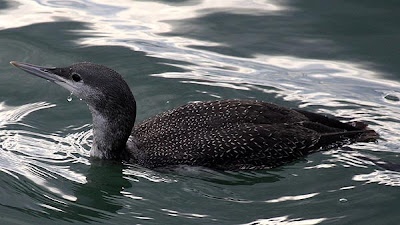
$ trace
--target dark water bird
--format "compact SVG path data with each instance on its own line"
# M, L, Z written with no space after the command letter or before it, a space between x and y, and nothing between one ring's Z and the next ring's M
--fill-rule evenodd
M343 123L338 120L314 113L296 109L292 109L261 101L249 100L224 100L197 102L187 104L167 111L134 125L136 114L136 103L133 95L129 87L120 74L105 66L84 62L61 68L37 66L25 63L11 62L11 64L27 72L55 83L65 88L87 103L91 112L93 120L93 144L91 148L90 155L97 158L129 161L150 168L179 165L200 166L224 170L255 169L263 169L276 167L288 163L312 153L354 142L364 142L375 141L378 137L377 133L369 129L363 122Z

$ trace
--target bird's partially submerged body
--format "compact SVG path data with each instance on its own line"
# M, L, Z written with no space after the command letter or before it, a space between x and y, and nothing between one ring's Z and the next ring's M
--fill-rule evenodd
M227 170L250 169L262 169L276 167L303 157L314 152L340 146L344 144L359 141L373 141L378 137L374 131L366 129L361 123L357 123L358 127L321 115L304 111L291 109L265 102L250 100L241 100L233 99L229 100L210 101L190 103L173 109L141 122L134 127L131 138L137 147L133 157L136 162L147 167L159 167L171 165L184 165L204 166L212 168Z
M93 133L94 139L91 151L91 156L99 158L130 161L149 168L180 165L202 166L226 170L273 168L303 157L314 152L340 146L347 143L373 141L377 139L379 135L360 122L350 124L318 114L300 110L286 108L262 101L246 100L228 100L210 101L190 103L170 110L150 118L134 126L136 111L136 104L130 89L120 75L107 67L90 63L79 63L63 68L48 68L22 63L12 62L12 64L28 72L55 82L76 94L88 103L93 119Z

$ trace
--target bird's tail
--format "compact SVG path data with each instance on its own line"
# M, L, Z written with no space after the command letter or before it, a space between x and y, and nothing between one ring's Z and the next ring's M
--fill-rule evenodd
M354 142L372 142L376 141L379 137L379 134L373 130L368 127L368 124L360 121L349 122L348 124L356 128L360 132L358 136L355 137Z
M348 131L338 132L322 134L319 141L318 142L316 147L322 148L320 147L327 148L323 146L340 146L344 144L352 143L357 142L372 142L376 141L379 137L379 134L374 131L375 130L369 129L367 124L362 122L353 122L348 124L356 128L358 130L352 130Z

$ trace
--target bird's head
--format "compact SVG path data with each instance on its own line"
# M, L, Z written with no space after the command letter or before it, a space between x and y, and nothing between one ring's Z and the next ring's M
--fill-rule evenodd
M135 102L129 87L120 74L113 70L105 66L86 62L76 63L70 66L57 68L58 67L46 67L12 61L11 64L27 72L55 83L63 87L79 98L85 101L89 106L91 110L94 110L100 113L107 113L108 109L113 111L129 107L129 103Z

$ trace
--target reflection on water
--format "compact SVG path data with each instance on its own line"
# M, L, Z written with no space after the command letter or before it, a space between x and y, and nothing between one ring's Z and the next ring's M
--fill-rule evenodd
M10 107L2 103L0 113L1 122L0 139L0 144L2 151L0 155L0 170L17 178L24 176L43 188L66 199L73 200L76 198L64 193L59 189L51 185L49 181L58 177L62 177L78 183L85 183L85 177L81 174L74 171L70 170L68 164L78 162L87 164L87 159L82 160L83 146L87 145L86 138L70 139L61 137L56 134L42 134L37 131L35 127L25 124L21 121L30 113L48 108L54 107L55 105L42 102L25 105L20 107ZM74 144L68 141L79 142L79 144L75 144L76 148L70 148ZM86 136L82 132L80 136ZM88 154L86 152L86 159Z
M368 174L363 174L355 175L352 180L368 183L376 183L385 185L389 186L393 186L397 187L400 186L400 173L397 171L392 171L384 170L386 171L377 170L373 172Z
M0 102L0 128L2 128L7 125L16 123L21 121L24 117L33 112L42 109L50 108L55 106L54 104L50 104L45 102L41 102L29 104L19 107L15 107L7 106L4 102Z
M306 199L311 198L319 194L320 193L311 193L309 194L293 196L284 196L277 199L274 199L268 200L265 202L271 203L275 203L287 201L297 201Z
M310 219L305 219L297 218L291 219L287 217L289 216L284 216L282 217L278 217L266 219L261 219L244 224L242 225L284 225L311 225L318 224L326 220L326 218Z
M40 0L0 1L0 97L0 214L5 223L27 221L40 223L44 221L66 223L76 222L101 223L112 221L116 224L132 223L175 224L315 224L333 222L344 224L366 223L375 224L393 224L398 203L393 201L399 181L400 162L398 158L400 138L398 134L400 129L399 102L400 95L398 45L398 2L365 1L361 3L342 1L321 4L317 1L234 0L230 1L197 0L131 1L80 0L68 1ZM61 66L78 61L91 61L107 65L119 71L126 79L136 97L138 104L138 121L176 106L192 101L226 98L252 98L337 116L345 121L358 120L365 121L382 136L379 142L356 144L311 156L287 166L267 171L221 172L204 168L182 167L153 171L133 165L89 160L89 151L92 141L90 118L86 105L79 100L65 101L69 93L61 91L56 86L14 70L7 64L11 59L39 64ZM366 216L363 212L370 209L372 204L376 215ZM379 201L369 198L379 192L381 197ZM385 218L381 222L374 218Z

